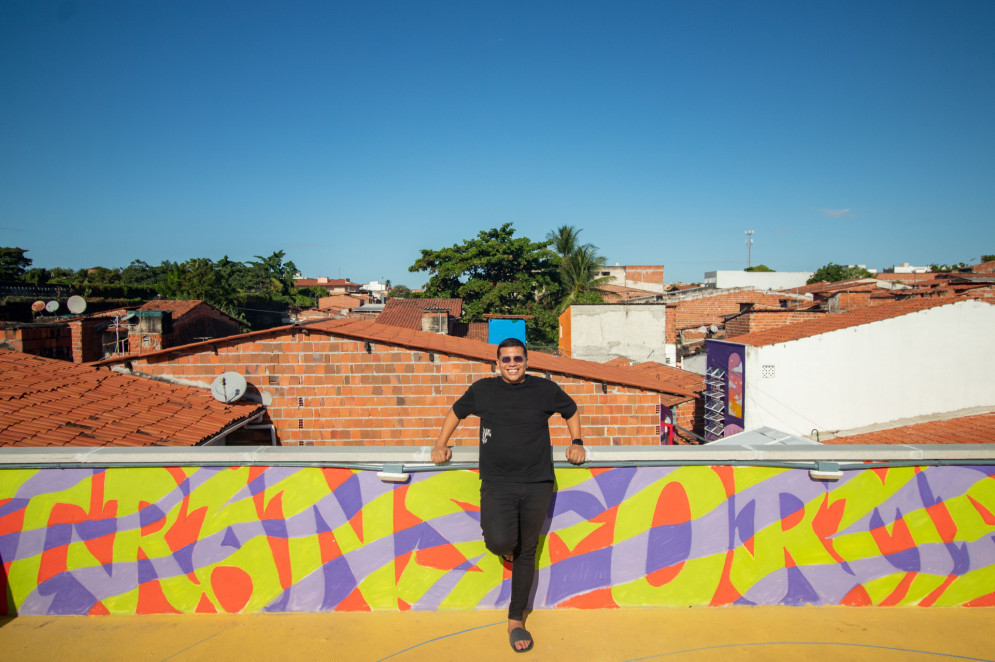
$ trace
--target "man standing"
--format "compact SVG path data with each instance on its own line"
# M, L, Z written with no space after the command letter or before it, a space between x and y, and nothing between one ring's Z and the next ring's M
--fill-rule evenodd
M472 414L480 417L480 440L479 463L481 482L481 527L486 549L513 564L508 629L511 646L518 652L530 650L533 645L532 636L524 628L524 611L535 577L535 552L554 488L554 478L548 420L556 412L564 418L573 442L565 451L570 463L581 464L585 459L577 404L552 380L527 375L527 350L521 341L511 337L498 345L497 366L500 376L478 380L456 401L444 420L432 454L433 463L442 464L452 458L448 441L463 419Z

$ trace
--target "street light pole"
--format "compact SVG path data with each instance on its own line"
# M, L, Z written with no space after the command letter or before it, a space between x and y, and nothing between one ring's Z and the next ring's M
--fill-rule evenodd
M748 230L744 232L747 236L746 243L748 251L747 268L751 268L751 246L752 248L754 230Z

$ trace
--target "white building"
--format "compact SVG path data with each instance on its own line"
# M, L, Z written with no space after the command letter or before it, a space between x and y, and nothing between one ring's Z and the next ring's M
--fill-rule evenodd
M889 268L882 269L882 273L908 274L917 273L931 273L931 267L925 267L913 266L906 262L900 265L896 265Z
M961 297L901 300L722 340L707 341L706 436L711 439L762 427L776 428L798 436L815 437L817 432L835 432L860 429L866 426L972 408L995 406L995 314L995 306L981 300Z
M666 304L660 303L623 304L573 304L560 315L560 351L562 355L579 359L602 362L621 357L637 362L652 361L666 363Z
M736 271L712 271L704 273L705 287L721 289L744 287L753 287L759 290L784 290L804 286L815 272L758 272Z
M375 302L382 303L385 301L387 293L389 289L387 285L379 282L376 280L375 280L363 285L358 289L361 291L371 295L371 299Z

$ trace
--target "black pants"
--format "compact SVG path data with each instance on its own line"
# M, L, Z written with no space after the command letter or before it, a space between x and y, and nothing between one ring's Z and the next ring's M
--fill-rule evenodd
M485 480L481 485L481 527L485 544L488 550L499 556L513 555L511 591L509 610L509 620L523 620L524 610L532 588L536 568L535 555L542 527L546 518L554 487L553 482L531 483L503 483Z

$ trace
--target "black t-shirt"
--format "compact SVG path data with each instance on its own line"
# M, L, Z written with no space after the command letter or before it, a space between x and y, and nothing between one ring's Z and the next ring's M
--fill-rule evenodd
M500 377L484 378L472 384L453 406L454 413L461 420L472 414L480 417L480 442L479 465L482 480L496 479L501 481L529 483L554 480L548 420L555 412L567 419L577 412L577 405L559 386L550 380L527 374L521 382L512 385Z

